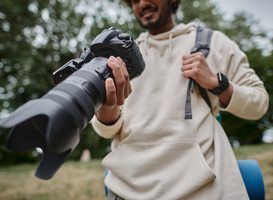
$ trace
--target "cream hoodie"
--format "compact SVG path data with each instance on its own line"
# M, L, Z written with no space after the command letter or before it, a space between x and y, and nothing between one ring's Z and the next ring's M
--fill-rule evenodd
M191 95L193 119L189 120L184 120L186 93L189 80L183 77L181 70L182 64L182 56L189 53L195 42L196 30L196 23L178 25L168 32L153 36L143 32L137 40L147 66L142 75L131 82L133 93L126 99L123 109L123 113L117 123L112 126L106 126L102 124L94 117L91 122L96 132L104 138L114 138L112 144L112 152L105 157L102 164L110 170L105 182L109 189L127 200L170 200L191 199L214 200L249 199L234 155L226 135L221 126L211 113L209 108L200 94L197 85ZM220 32L214 31L211 42L211 50L207 58L207 62L211 70L215 73L220 72L227 75L234 89L231 101L226 108L222 108L217 97L209 93L214 115L218 113L220 109L230 112L239 117L250 119L257 119L263 116L268 107L268 95L262 83L253 70L249 68L248 62L244 53L240 51L237 45Z

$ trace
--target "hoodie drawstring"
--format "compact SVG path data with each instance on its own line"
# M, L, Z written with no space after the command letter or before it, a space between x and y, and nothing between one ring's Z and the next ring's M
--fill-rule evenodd
M169 58L171 61L172 57L172 43L173 33L170 33L169 36L169 50L168 48L169 54Z
M148 47L148 40L149 34L146 34L144 41L144 51L145 55L147 55Z

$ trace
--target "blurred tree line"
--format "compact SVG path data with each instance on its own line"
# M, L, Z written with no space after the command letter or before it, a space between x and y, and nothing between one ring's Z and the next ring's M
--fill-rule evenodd
M93 39L102 31L107 28L112 27L128 33L136 39L143 30L138 24L132 13L131 9L115 0L16 0L14 1L0 1L0 119L5 117L27 101L41 97L54 87L52 73L72 58L79 57L85 46L90 45ZM257 121L252 121L239 119L228 113L221 113L223 120L223 126L229 136L237 137L241 144L261 143L262 132L272 124L272 98L273 70L272 37L267 35L251 15L244 13L236 13L232 19L225 19L217 7L208 0L183 0L180 9L176 15L177 23L187 23L194 21L201 25L223 32L236 42L247 55L251 66L263 81L270 96L270 109L263 118ZM90 149L92 157L103 157L108 153L111 140L100 138L89 125L81 134L81 141L69 158L78 160L83 149ZM17 153L9 151L5 145L5 139L9 130L0 128L0 163L18 163L24 161L37 161L38 157L35 150Z

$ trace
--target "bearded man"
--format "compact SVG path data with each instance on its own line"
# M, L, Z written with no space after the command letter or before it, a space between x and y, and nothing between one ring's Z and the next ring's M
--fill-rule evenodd
M234 154L227 137L219 122L215 118L219 110L227 111L239 117L252 120L261 118L268 109L268 95L262 82L250 67L245 55L234 42L219 31L214 31L210 42L210 52L207 58L201 52L190 54L191 49L195 43L197 25L193 23L176 25L173 16L180 4L180 0L126 0L127 5L131 7L138 21L147 31L139 36L137 42L147 66L141 76L130 83L125 64L120 58L110 57L107 62L113 71L115 82L110 78L105 81L106 92L106 102L91 121L96 132L103 137L112 139L112 152L105 157L102 164L110 170L104 182L109 190L108 200L112 199L145 200L174 200L187 199L218 200L249 199ZM190 78L196 82L191 98L192 112L192 119L184 119L185 105L187 90ZM211 104L212 112L201 95L198 85L207 90ZM224 80L226 87L221 87Z

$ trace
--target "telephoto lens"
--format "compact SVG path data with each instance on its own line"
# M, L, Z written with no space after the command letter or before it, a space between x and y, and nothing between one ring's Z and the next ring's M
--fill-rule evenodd
M104 31L95 38L90 47L83 52L80 58L73 59L53 73L54 81L58 85L51 90L40 99L32 100L21 106L7 118L0 122L0 126L11 129L7 137L7 147L13 151L23 151L37 147L40 147L43 151L43 155L35 174L38 178L45 179L50 179L65 161L76 146L80 139L80 134L87 125L97 111L105 103L106 94L104 81L109 77L113 78L111 70L107 64L107 60L110 56L121 57L125 63L131 80L141 75L145 67L145 63L137 45L132 37L113 28Z

